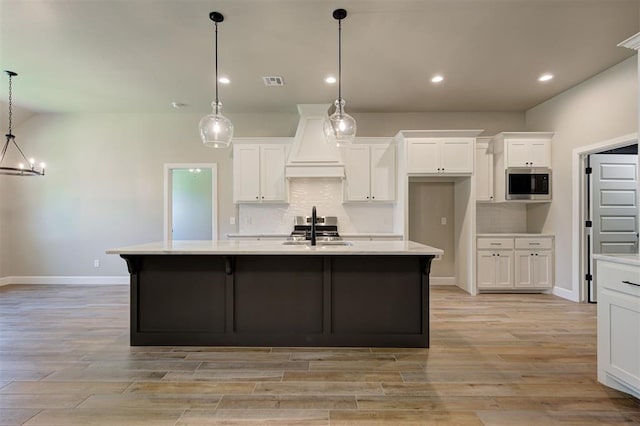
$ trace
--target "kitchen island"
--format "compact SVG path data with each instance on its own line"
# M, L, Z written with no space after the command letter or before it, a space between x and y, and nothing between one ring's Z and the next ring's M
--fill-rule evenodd
M360 241L345 245L323 245L285 244L281 241L166 241L107 250L107 254L118 254L126 261L130 275L130 345L325 346L429 347L429 272L432 259L442 254L442 250L410 241Z

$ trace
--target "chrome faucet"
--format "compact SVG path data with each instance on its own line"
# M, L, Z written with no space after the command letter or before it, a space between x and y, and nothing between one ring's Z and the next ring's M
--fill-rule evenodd
M311 226L311 246L316 246L316 222L317 218L316 207L314 206L312 207Z

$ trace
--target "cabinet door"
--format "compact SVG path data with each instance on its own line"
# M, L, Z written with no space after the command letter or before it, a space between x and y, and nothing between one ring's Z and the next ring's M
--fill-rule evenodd
M370 145L370 155L371 181L370 185L371 199L375 201L391 201L395 200L396 177L396 156L395 145Z
M495 252L487 250L479 250L477 253L477 287L480 289L490 289L495 287L496 279L496 271Z
M475 168L476 194L476 201L493 201L493 155L487 152L489 148L485 145L481 146L476 146Z
M259 201L260 193L260 146L251 144L244 145L240 144L234 145L233 150L233 177L234 202L255 202Z
M552 251L544 251L539 251L534 253L532 266L533 286L537 288L551 288L553 284L552 264L553 265Z
M496 288L512 288L514 284L513 277L513 269L514 259L512 250L498 250L495 257L496 267Z
M634 296L613 291L609 289L598 290L598 367L617 379L624 381L630 387L640 393L640 298ZM601 382L606 376L599 371L598 376ZM599 274L597 278L608 278Z
M351 201L366 201L370 199L370 157L368 145L353 145L345 148L346 200Z
M529 152L530 152L529 158L530 166L537 167L550 167L550 140L530 140Z
M441 172L446 173L473 173L474 153L474 148L473 141L467 139L457 140L446 140L442 142L441 155Z
M260 155L260 201L286 201L285 161L285 147L282 145L262 145Z
M437 140L427 138L423 139L419 138L408 139L407 148L407 168L408 173L438 173L441 166L440 163L440 153L441 145L439 141Z
M516 250L515 253L515 279L514 284L516 288L525 287L529 288L533 286L533 266L532 268L534 254L532 251Z
M530 157L530 148L529 141L523 140L507 140L507 167L528 167L531 160Z

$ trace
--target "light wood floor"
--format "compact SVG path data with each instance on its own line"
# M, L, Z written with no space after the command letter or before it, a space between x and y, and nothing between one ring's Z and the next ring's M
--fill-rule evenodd
M504 425L601 424L640 423L640 401L600 385L596 380L596 306L576 304L548 295L482 295L474 298L456 289L437 288L432 291L431 349L326 348L128 347L128 286L4 286L0 290L0 425L107 425L298 424L329 425L417 424Z

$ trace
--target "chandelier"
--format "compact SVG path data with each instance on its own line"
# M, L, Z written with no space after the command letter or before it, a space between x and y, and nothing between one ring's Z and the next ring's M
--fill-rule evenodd
M45 173L45 163L39 163L39 170L36 166L34 158L27 158L15 140L15 136L12 132L12 78L18 75L12 71L5 70L5 72L9 77L9 111L8 115L9 125L8 133L6 135L6 141L0 152L0 174L6 175L23 176L43 176ZM21 162L14 167L7 166L3 165L6 154L10 146L14 146L16 148L24 162Z

